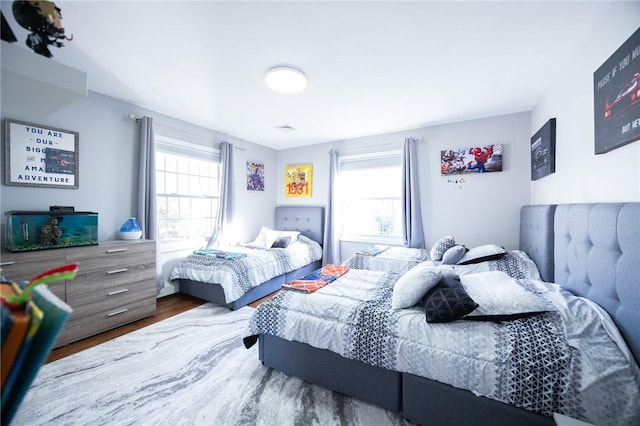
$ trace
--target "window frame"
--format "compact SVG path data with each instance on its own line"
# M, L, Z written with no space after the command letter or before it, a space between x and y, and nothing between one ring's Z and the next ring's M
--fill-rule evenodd
M216 179L219 183L220 163L220 150L216 148L190 142L185 140L172 138L162 135L155 135L155 156L154 160L157 161L158 153L165 153L199 160L208 159L217 164L217 174ZM187 236L183 237L178 237L160 238L160 222L161 220L158 214L158 243L161 252L196 248L202 246L202 238L192 237ZM160 198L166 198L172 194L162 193L158 191L159 184L156 180L156 213L160 206ZM202 199L215 199L219 202L220 194L218 193L212 196L203 196ZM212 219L212 231L215 224L217 209L214 209ZM159 165L155 165L155 178L158 179ZM175 198L179 201L183 197L176 193ZM187 173L188 179L198 175ZM214 190L219 193L219 185L215 185ZM191 195L185 195L190 198L198 198Z
M339 205L337 211L341 214L343 210L343 201L346 197L342 194L340 181L344 175L345 168L349 171L361 169L361 170L385 167L399 167L401 175L402 165L402 149L392 149L394 150L382 151L373 153L338 156L338 179L336 191L337 199ZM369 243L377 243L393 245L402 244L403 242L402 230L400 230L400 235L385 235L363 234L343 232L343 220L336 220L339 233L338 240L346 242ZM381 197L363 197L362 200L371 199L385 199L402 202L402 186L398 190L399 198ZM344 167L348 164L352 166Z

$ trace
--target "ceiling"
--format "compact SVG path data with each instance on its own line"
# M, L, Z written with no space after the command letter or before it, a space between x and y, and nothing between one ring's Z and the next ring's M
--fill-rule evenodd
M465 2L459 1L368 2L358 1L221 2L213 1L55 1L62 14L65 33L74 37L61 48L51 48L55 60L88 73L89 89L147 109L275 149L353 138L464 120L531 110L551 83L562 76L562 66L571 60L587 31L595 26L600 12L608 2L579 1L495 2L479 0ZM283 64L294 65L307 73L308 88L296 95L273 93L263 82L266 69ZM10 2L2 1L2 11L23 47L27 32L13 19ZM277 130L284 125L297 129L291 132Z

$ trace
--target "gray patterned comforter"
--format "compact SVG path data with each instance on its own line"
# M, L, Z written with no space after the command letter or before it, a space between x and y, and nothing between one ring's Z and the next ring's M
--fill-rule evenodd
M254 335L271 334L288 340L306 343L317 348L330 350L344 357L392 370L409 373L449 384L500 401L549 416L556 412L601 425L612 424L623 425L640 424L640 381L635 364L607 314L589 301L561 291L557 285L533 279L518 279L521 285L543 298L552 309L548 313L526 318L501 322L460 320L444 324L427 324L422 306L418 305L408 309L391 310L390 303L394 283L399 276L394 273L353 269L337 280L312 294L283 292L258 307L248 326L244 343L250 345Z
M222 248L227 251L247 253L246 257L234 259L221 259L211 256L193 253L176 264L172 270L169 280L186 279L200 282L220 284L224 288L225 300L228 303L235 301L251 289L275 277L295 270L322 258L322 249L318 243L300 234L297 241L285 248L275 248L266 250L237 246Z

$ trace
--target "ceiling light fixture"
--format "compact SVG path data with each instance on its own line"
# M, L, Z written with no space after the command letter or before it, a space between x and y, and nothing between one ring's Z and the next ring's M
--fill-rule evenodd
M288 94L297 93L301 91L306 87L307 81L305 74L301 71L295 68L288 66L277 66L268 70L265 77L265 81L268 87L275 91Z
M278 126L275 128L283 132L294 132L296 129L293 127L287 124L283 124L285 125Z

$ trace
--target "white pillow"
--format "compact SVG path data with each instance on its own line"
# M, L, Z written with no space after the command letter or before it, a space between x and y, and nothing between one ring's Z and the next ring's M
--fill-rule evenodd
M460 275L460 281L467 294L480 306L464 318L482 317L488 319L512 319L526 316L548 310L545 301L533 293L525 289L506 273L502 271L491 271L478 273Z
M399 277L394 286L391 303L392 309L401 309L413 306L419 302L429 290L435 286L439 281L442 273L427 262L421 262Z
M266 249L270 248L278 237L281 231L273 230L263 226L255 240L248 245L251 247L257 248Z

